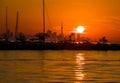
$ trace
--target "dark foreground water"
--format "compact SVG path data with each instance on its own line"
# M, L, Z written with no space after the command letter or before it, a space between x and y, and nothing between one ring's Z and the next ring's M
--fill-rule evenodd
M120 83L120 51L0 51L0 83Z

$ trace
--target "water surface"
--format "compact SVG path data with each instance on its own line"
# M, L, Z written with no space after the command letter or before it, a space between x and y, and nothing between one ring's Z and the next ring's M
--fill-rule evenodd
M0 51L0 83L120 83L120 51Z

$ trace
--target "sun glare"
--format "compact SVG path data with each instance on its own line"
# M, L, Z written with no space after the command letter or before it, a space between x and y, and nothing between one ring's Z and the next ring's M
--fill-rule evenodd
M85 30L84 26L79 26L76 28L76 32L79 33L83 33Z

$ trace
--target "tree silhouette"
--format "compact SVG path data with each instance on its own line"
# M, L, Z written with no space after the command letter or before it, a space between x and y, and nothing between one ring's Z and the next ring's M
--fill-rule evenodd
M75 34L73 33L72 32L69 36L69 39L68 39L70 43L74 42L75 41L75 37L74 39Z
M100 43L103 44L107 44L108 41L105 36L100 39L99 40Z

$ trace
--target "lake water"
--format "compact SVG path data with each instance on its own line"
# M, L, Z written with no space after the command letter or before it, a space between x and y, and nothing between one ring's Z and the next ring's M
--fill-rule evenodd
M63 50L65 51L0 51L0 83L120 83L120 51L67 51Z

